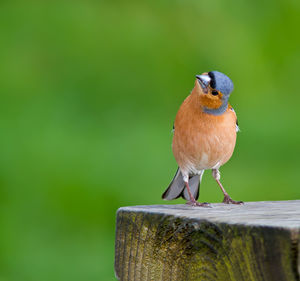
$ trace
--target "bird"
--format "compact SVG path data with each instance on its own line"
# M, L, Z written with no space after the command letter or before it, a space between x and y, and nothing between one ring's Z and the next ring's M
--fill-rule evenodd
M236 113L233 108L229 103L229 98L234 88L232 80L224 74L218 71L210 71L196 76L194 87L189 95L182 103L176 115L173 127L173 133L172 150L178 166L175 176L162 196L163 200L171 200L183 197L188 205L206 207L211 207L207 202L202 203L198 202L200 183L205 170L212 170L212 175L221 189L224 196L223 203L228 204L243 204L243 202L233 200L226 191L220 181L221 176L219 169L223 165L231 158L236 144L236 136L239 129Z

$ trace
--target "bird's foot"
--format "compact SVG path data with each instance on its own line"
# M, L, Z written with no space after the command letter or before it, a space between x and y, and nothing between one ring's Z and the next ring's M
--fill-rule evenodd
M192 207L196 206L203 207L211 208L210 204L206 202L202 203L198 202L195 200L189 200L191 201L187 201L186 204L189 205L194 206Z
M244 202L242 201L236 201L232 199L231 198L228 194L227 197L225 194L224 198L223 203L228 204L238 204L236 205L244 204Z

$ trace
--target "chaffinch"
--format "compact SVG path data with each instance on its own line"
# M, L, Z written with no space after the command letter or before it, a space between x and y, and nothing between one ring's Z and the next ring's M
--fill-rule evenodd
M181 196L187 200L187 204L194 206L207 206L207 203L200 203L195 200L199 198L199 190L201 179L205 170L211 169L214 178L220 187L224 195L223 203L230 204L242 204L242 201L236 201L232 200L220 182L220 175L219 168L229 160L233 153L236 141L236 134L239 129L235 112L228 102L231 93L233 89L233 84L230 78L218 71L213 71L200 75L196 75L195 85L190 95L184 100L177 113L173 127L174 131L172 150L179 167L172 181L162 196L163 199L168 200L176 199Z

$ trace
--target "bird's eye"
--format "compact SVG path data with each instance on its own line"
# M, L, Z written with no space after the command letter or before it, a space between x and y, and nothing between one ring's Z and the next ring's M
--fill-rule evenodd
M214 90L212 91L212 95L217 96L218 95L218 91Z

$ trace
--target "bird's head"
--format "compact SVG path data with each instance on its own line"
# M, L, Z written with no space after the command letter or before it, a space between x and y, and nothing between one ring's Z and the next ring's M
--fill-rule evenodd
M196 80L194 90L199 97L200 103L203 108L204 112L215 115L219 115L225 112L227 108L228 104L228 100L230 95L233 90L233 83L229 77L222 73L217 71L213 71L205 73L200 75L196 75Z

